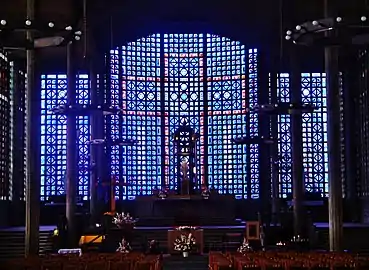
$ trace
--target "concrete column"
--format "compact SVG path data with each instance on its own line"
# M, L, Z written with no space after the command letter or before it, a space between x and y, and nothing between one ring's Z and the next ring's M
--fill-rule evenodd
M279 206L279 177L278 154L278 143L276 143L271 146L271 153L272 183L272 222L277 224L280 209ZM275 104L278 102L277 95L277 82L278 78L275 70L272 70L270 77L271 82L270 85L271 96L270 97L271 104ZM270 120L271 122L271 135L274 139L278 139L278 115L272 115Z
M270 147L271 146L260 142L259 147L259 181L260 203L260 210L262 222L269 226L270 224L270 210L271 188L271 180ZM259 55L259 63L258 82L259 86L258 91L258 103L261 105L269 103L269 98L268 71L266 65L266 61L267 57L262 51ZM270 116L263 114L258 114L259 132L259 136L266 137L270 137Z
M40 121L40 95L39 90L40 88L38 71L36 65L36 56L34 48L27 50L27 78L28 78L26 91L27 95L26 106L27 118L28 120L26 124L26 135L28 144L26 149L27 155L26 190L26 219L25 242L25 256L38 255L39 249L39 226L40 204ZM35 0L27 0L27 15L30 20L35 20ZM32 45L34 38L32 32L28 30L27 35L28 40Z
M344 151L345 159L344 157L345 167L345 185L347 209L350 209L350 217L351 221L355 222L360 220L358 207L359 203L358 198L357 180L356 151L357 145L355 135L356 131L355 126L355 121L351 121L355 115L355 97L360 86L359 84L360 78L360 71L357 64L357 58L352 53L346 56L345 66L348 65L344 73L343 82L343 95L341 98L343 101L343 108L344 144Z
M91 223L94 224L96 223L97 213L98 209L97 204L97 186L99 175L98 153L99 153L98 148L103 147L99 145L91 145L90 150L91 159L90 190L90 209ZM97 75L94 68L93 63L90 63L90 82L91 100L91 104L94 106L99 104L97 85ZM99 117L101 113L97 111L91 115L91 139L101 139L104 137L99 137Z
M325 50L325 65L327 85L327 100L328 122L328 155L329 161L328 165L329 181L329 233L330 251L340 251L342 248L343 225L342 220L342 182L340 168L341 168L340 143L340 80L339 65L338 61L339 57L339 49L336 47L327 47ZM325 17L334 16L332 8L335 3L331 0L325 0ZM330 37L335 33L327 32L327 36Z
M291 115L291 129L292 151L292 184L294 227L294 235L302 235L303 231L303 218L304 214L303 210L304 190L303 164L302 131L302 115L297 113ZM291 54L290 91L291 103L301 103L301 74L298 62L298 55L295 47L294 47Z
M76 199L77 177L78 173L77 154L77 143L76 116L73 114L68 114L67 117L67 172L66 195L66 215L68 222L68 235L69 245L73 246L75 239L75 217ZM76 78L74 47L73 43L69 43L67 46L67 78L68 82L67 103L68 105L73 106L76 104Z

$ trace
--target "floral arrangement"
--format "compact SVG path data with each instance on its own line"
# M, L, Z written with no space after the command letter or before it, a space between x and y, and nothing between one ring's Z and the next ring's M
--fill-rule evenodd
M176 238L174 242L174 250L182 252L190 252L196 243L195 239L190 232L188 235L183 234Z
M136 221L129 213L125 213L124 212L120 213L116 213L114 216L112 221L113 223L114 224L119 227L123 227L125 225L131 225L135 223Z
M183 230L196 230L200 227L192 226L178 226L180 227L175 227L175 229L180 231Z
M245 238L242 244L238 249L237 251L240 253L246 253L252 251L252 247L249 244L246 238Z
M155 254L159 252L159 245L157 241L155 240L151 240L149 241L148 242L148 252L151 254Z
M120 241L119 246L116 251L122 253L129 253L132 249L129 243L123 238L122 237L121 243Z

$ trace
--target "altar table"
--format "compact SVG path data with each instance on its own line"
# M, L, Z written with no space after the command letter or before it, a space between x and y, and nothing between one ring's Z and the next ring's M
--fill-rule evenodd
M189 234L189 232L188 231L178 230L168 230L168 241L167 245L168 247L168 251L171 255L172 254L179 252L174 250L174 242L176 238L181 236L183 234ZM203 252L203 229L199 229L195 230L190 230L190 232L195 239L196 244L196 248L194 252L202 254Z

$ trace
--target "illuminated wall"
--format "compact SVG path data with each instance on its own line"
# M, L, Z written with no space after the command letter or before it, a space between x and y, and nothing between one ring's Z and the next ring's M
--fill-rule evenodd
M164 185L174 189L176 182L176 169L172 135L178 126L185 121L200 134L196 152L196 177L199 185L205 182L206 176L210 186L218 189L221 194L232 194L239 198L258 198L258 149L255 144L249 147L232 145L230 139L247 134L258 135L257 115L246 115L246 108L257 104L257 49L247 50L238 42L212 34L155 34L110 51L107 61L110 66L110 94L105 99L113 105L123 107L123 116L112 116L107 122L107 128L113 139L124 138L133 138L139 141L138 145L131 147L113 147L111 155L111 174L123 185L116 188L116 198L133 199L138 195L151 194L153 190ZM205 147L209 153L205 158Z
M62 116L53 114L48 110L59 105L66 104L67 100L67 76L60 74L58 75L42 75L41 78L41 200L47 200L49 196L64 194L65 190L66 170L66 155L67 151L66 132L66 116ZM90 137L90 125L88 116L77 116L77 126L78 163L79 167L78 182L78 195L85 199L89 199L89 147L86 143ZM87 75L78 75L76 87L77 95L76 101L80 104L86 104L90 102L89 83Z
M317 192L324 196L328 196L328 164L327 141L327 113L326 90L325 73L302 73L301 77L301 95L303 103L311 103L319 108L313 113L302 115L303 156L305 190L308 192ZM279 154L279 182L280 186L279 190L281 197L287 197L287 194L292 193L292 161L291 128L291 120L289 115L282 115L278 117L278 132L279 142L278 146ZM277 96L279 102L290 102L290 82L289 74L284 73L278 75L277 82Z

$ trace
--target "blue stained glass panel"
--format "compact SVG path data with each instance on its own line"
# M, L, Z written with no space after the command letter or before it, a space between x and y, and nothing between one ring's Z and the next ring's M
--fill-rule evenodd
M50 112L50 109L67 103L67 76L62 74L56 75L41 75L41 195L41 200L46 200L51 196L65 194L67 141L66 140L66 116L60 115L56 115ZM90 137L90 125L88 116L77 116L77 130L78 164L79 168L78 179L78 194L85 200L89 200L89 148L87 142ZM89 95L89 82L88 75L78 75L76 79L77 97L76 101L80 104L88 104L90 99Z

